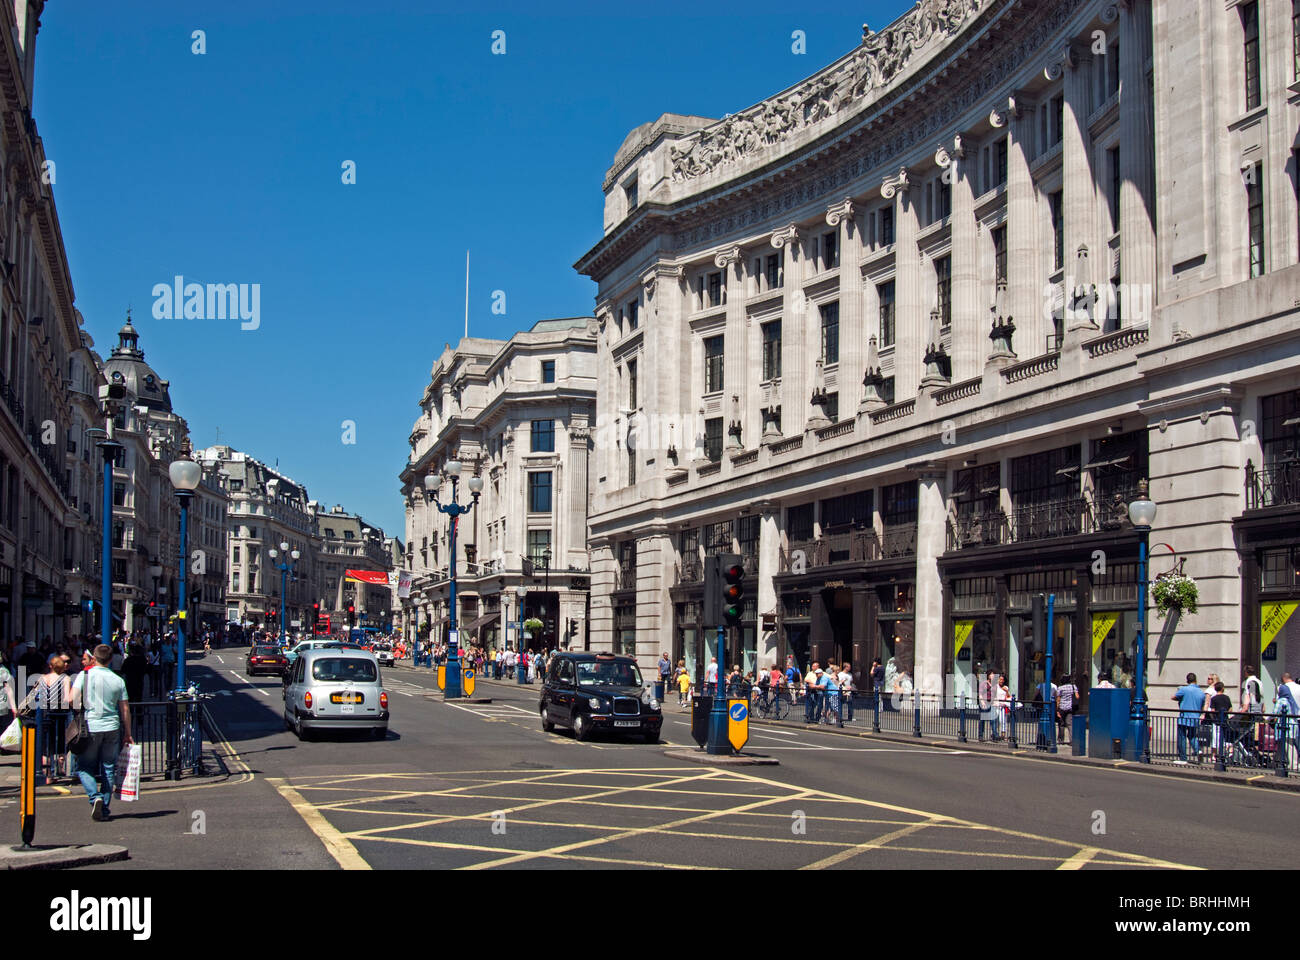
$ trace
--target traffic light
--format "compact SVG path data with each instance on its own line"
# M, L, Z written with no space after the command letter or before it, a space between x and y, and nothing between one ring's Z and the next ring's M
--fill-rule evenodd
M745 590L744 578L745 574L742 557L738 555L725 555L719 558L724 583L722 588L723 610L723 618L727 626L738 626L741 622L743 614Z
M568 618L568 628L567 632L569 636L575 636L577 633L577 621L573 618Z
M355 612L355 604L348 603L347 610L349 626L352 626L354 622Z

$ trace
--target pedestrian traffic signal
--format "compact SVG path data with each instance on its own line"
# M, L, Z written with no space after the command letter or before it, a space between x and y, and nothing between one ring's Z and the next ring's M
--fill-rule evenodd
M743 558L737 555L726 555L719 558L724 584L722 591L723 597L723 616L727 626L739 626L743 615L745 590Z

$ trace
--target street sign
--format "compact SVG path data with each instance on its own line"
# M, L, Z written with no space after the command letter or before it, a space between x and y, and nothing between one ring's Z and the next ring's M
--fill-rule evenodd
M739 751L746 745L749 734L749 722L748 699L728 699L728 739L734 749Z
M437 686L441 689L445 689L445 676L446 668L445 664L440 664L437 668Z
M475 689L475 672L472 670L466 670L463 674L463 685L465 696L472 696Z

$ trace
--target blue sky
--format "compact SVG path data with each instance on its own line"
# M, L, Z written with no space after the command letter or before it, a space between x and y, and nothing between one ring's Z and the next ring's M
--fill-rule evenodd
M198 445L222 441L278 466L326 504L342 503L393 535L404 535L397 477L409 451L407 439L433 359L463 328L465 250L471 250L470 333L503 338L541 318L590 314L595 286L571 267L602 235L602 176L628 131L666 111L721 118L797 82L857 45L864 20L877 30L911 7L909 0L874 0L805 12L797 3L756 0L703 16L701 4L670 0L611 16L616 4L528 4L457 5L379 0L229 0L225 3L57 0L46 7L38 39L35 119L57 173L54 188L79 308L101 354L111 348L130 304L148 360L164 378ZM238 320L154 319L154 286L178 275L190 282L260 284L260 327L243 331ZM492 290L506 292L506 315L491 314ZM506 31L506 55L491 55L492 32ZM806 32L806 55L791 53L794 30ZM356 444L343 444L344 420L356 421ZM192 32L205 31L206 54L193 54ZM342 184L343 164L356 163L356 184Z

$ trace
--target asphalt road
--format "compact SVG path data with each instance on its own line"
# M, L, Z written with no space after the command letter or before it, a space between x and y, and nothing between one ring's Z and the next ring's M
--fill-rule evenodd
M116 804L110 823L94 824L80 790L40 803L40 840L47 843L94 840L127 845L132 860L92 869L158 868L237 869L601 867L1056 869L1233 867L1234 851L1270 849L1269 841L1289 837L1300 809L1300 795L927 746L845 737L813 730L753 726L749 750L779 758L780 766L719 767L668 759L662 746L601 740L579 744L568 732L542 733L536 714L537 688L482 682L477 695L493 697L492 705L447 704L437 697L432 672L404 667L384 670L392 717L386 741L346 734L302 744L283 726L280 682L243 676L242 651L224 649L190 665L192 673L214 697L210 711L229 746L231 777L210 784L193 781L143 792L137 804ZM693 747L686 716L670 706L663 735L670 745Z

